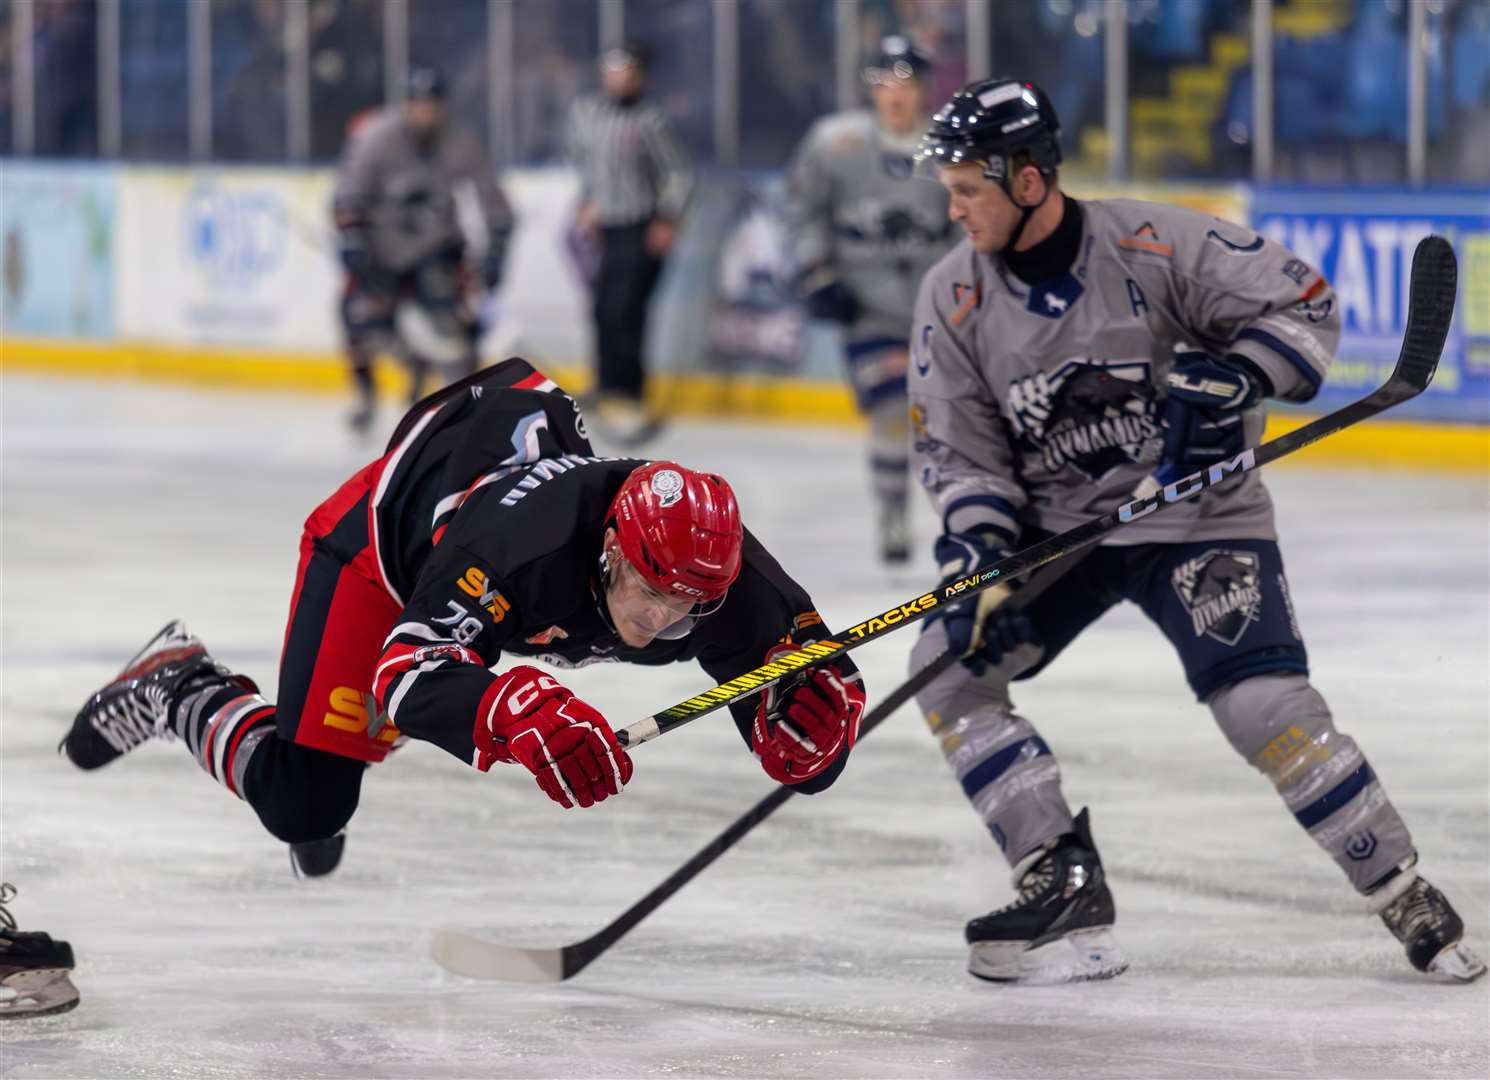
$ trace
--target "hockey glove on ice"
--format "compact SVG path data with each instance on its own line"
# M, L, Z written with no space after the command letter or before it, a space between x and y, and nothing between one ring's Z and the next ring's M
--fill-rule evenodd
M855 743L866 700L861 677L850 661L843 660L843 670L831 663L812 668L799 680L791 677L762 693L751 733L751 746L766 773L780 784L797 785L818 775ZM800 647L791 643L774 646L767 654L766 662Z
M1010 590L1019 587L1018 579L1001 586L994 586L939 614L932 614L927 621L928 625L938 619L944 620L949 650L962 657L963 664L976 675L983 675L989 666L997 666L1008 652L1035 639L1028 617L1018 613L998 614L997 609ZM943 574L943 587L962 580L1008 556L1011 551L999 535L989 531L944 534L936 541L935 554Z
M517 762L533 773L541 790L566 809L576 805L585 808L619 793L634 771L630 758L601 714L545 673L524 664L499 675L481 699L473 734L477 752L475 764L480 771L488 771L494 762Z

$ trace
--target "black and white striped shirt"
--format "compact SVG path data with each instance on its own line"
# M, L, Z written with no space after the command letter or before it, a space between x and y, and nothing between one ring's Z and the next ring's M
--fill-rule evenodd
M602 94L578 99L571 110L568 137L568 155L580 173L583 197L594 205L601 226L636 225L657 217L678 219L690 199L694 182L691 164L668 119L658 106L644 101L622 106Z

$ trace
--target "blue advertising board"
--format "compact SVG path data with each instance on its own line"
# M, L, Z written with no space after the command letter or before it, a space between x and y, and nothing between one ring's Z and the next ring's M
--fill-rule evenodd
M1481 424L1490 423L1490 191L1420 191L1353 189L1332 190L1266 187L1253 190L1250 209L1253 226L1322 271L1334 288L1342 320L1342 337L1336 360L1319 396L1309 404L1310 411L1330 410L1364 395L1383 381L1396 359L1407 317L1407 285L1413 251L1419 239L1434 232L1451 240L1459 260L1459 294L1455 317L1437 375L1427 393L1393 411L1396 416Z
M52 338L108 339L114 335L113 259L117 174L112 166L26 162L6 158L0 172L0 323L7 334Z

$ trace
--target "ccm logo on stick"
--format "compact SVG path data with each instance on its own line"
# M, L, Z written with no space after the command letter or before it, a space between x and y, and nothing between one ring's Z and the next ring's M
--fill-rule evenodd
M1161 503L1170 503L1184 500L1219 482L1230 473L1244 473L1256 466L1254 449L1248 449L1234 458L1211 466L1203 471L1195 472L1166 485L1158 492L1148 497L1130 502L1120 507L1117 512L1118 521L1125 523L1138 519L1156 510Z

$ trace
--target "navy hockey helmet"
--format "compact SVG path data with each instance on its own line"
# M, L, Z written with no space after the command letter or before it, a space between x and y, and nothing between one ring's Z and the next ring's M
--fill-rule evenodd
M932 65L928 56L922 52L907 38L901 35L890 35L881 39L877 55L866 64L863 70L864 81L871 85L896 85L913 80L922 80L931 69Z
M1054 108L1045 92L1032 82L1006 78L995 78L971 83L956 92L935 115L915 154L917 174L933 178L942 166L981 161L985 177L1008 190L1012 171L1010 157L1020 151L1028 152L1031 164L1048 177L1062 161L1059 139L1060 125Z
M442 72L432 67L413 67L409 72L406 81L406 95L409 100L428 99L439 101L445 100L448 89L446 80Z

